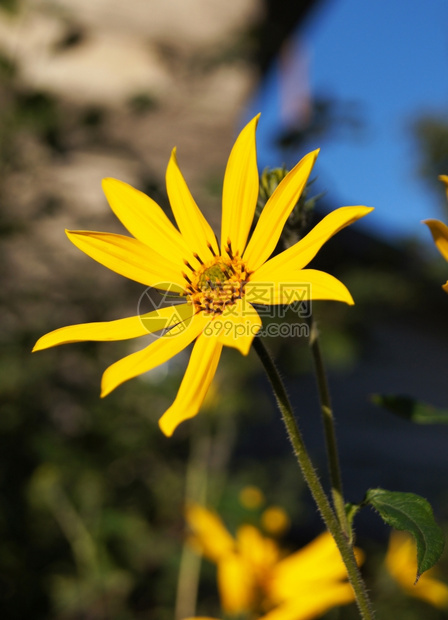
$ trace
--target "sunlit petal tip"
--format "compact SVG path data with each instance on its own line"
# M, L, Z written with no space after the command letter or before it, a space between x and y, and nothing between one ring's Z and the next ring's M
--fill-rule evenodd
M319 155L321 149L319 148L316 149L312 151L307 155L312 156L313 156L314 160L313 164L317 159L317 158Z
M304 156L301 161L302 163L306 163L310 170L311 171L317 159L321 149L319 148L318 148L312 151L311 151Z
M359 217L363 217L374 210L376 208L368 206L358 205L351 208L358 209L360 213Z
M80 232L81 234L91 232L89 231L73 230L69 229L65 229L65 233L69 240L75 245L76 245L76 241L75 240L80 236Z
M172 424L169 424L164 417L163 415L162 418L159 419L158 423L159 427L162 432L166 437L170 437L173 435L174 431L177 427L177 423L176 425Z
M356 205L354 206L349 206L341 207L333 212L337 217L339 215L341 221L341 225L336 227L334 234L335 234L347 226L353 224L367 215L373 211L374 211L374 207L367 206L361 205ZM335 217L335 224L337 223L337 219Z
M106 177L102 179L101 184L103 191L105 195L108 200L113 192L120 187L131 187L126 183L118 179L111 177Z
M439 220L435 219L427 219L422 222L427 225L431 233L434 242L440 252L447 261L448 259L448 226Z
M43 350L47 348L51 345L45 345L45 340L47 335L45 335L38 339L38 340L33 347L31 351L33 353L37 351Z
M113 385L108 381L107 376L107 368L106 370L103 374L101 382L101 386L100 397L104 398L110 394L115 388L115 387L119 387L117 385Z
M434 230L443 230L448 227L439 220L437 219L425 219L427 220L422 220L422 223L427 225L430 229L431 231Z
M77 245L76 240L79 236L79 233L89 232L91 231L83 231L77 230L65 229L65 233L68 238L72 244L73 243L76 247Z
M254 129L256 129L258 125L261 115L261 113L257 113L249 122L248 125L254 124Z
M207 337L203 332L197 339L192 351L187 369L185 373L175 400L159 421L159 427L166 436L171 436L180 423L196 416L205 398L216 371L222 349L222 345L215 338ZM209 323L208 318L203 319Z
M111 185L118 182L118 183L122 183L119 180L111 177L106 177L102 179L101 183L103 191L106 192L106 189Z
M340 282L341 286L338 291L338 295L335 294L334 301L339 301L347 304L348 305L355 305L355 302L351 294L347 288L341 283Z

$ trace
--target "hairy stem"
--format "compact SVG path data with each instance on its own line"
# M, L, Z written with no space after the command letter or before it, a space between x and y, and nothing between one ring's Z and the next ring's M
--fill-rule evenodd
M361 576L354 553L353 548L343 530L330 504L306 449L302 436L295 418L282 380L273 362L260 337L256 337L252 343L264 367L272 387L297 459L305 480L316 503L327 528L332 535L338 547L347 570L349 580L353 588L360 613L363 620L374 620L374 615L365 584Z
M318 331L315 323L311 316L308 321L310 328L310 338L309 343L313 358L318 390L326 444L333 502L337 517L344 532L351 539L351 529L346 515L341 474L338 454L334 421L332 405L327 379L318 339Z

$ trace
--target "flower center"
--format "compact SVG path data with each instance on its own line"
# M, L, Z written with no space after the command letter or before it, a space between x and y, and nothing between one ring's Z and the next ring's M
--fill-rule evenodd
M211 262L204 263L196 256L201 265L196 271L190 265L186 263L192 274L183 274L187 282L186 293L188 300L196 307L197 311L201 311L207 314L218 315L222 314L227 306L234 305L244 294L244 288L249 276L242 260L237 256L228 257L224 256L215 256Z

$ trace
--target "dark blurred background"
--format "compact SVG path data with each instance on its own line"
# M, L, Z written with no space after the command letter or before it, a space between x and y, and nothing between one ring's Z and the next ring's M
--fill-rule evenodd
M249 516L237 501L244 485L258 484L270 504L283 505L293 523L284 545L295 550L323 529L302 481L257 358L226 349L208 402L197 418L182 425L170 440L161 435L156 421L173 400L188 358L186 351L162 367L121 387L103 401L99 397L100 375L109 364L145 344L135 342L76 344L30 355L37 337L62 325L114 319L135 314L142 287L104 269L70 245L63 228L123 232L101 193L101 178L112 175L146 192L168 209L163 176L172 147L177 145L180 166L198 203L217 230L220 219L220 195L226 160L250 101L264 87L273 63L312 16L326 13L328 1L202 0L151 2L144 0L89 0L41 2L2 0L0 4L0 232L1 236L0 465L0 617L8 620L39 619L76 620L172 620L184 540L183 501L192 496L218 508L232 528ZM432 501L440 524L448 523L448 430L442 426L416 426L372 405L368 396L375 392L407 394L440 407L447 407L448 298L440 286L447 280L448 266L433 248L423 247L410 237L395 242L369 230L367 217L363 226L345 230L327 244L313 265L341 278L357 300L353 309L326 302L314 304L333 394L347 499L360 502L368 486L420 493ZM326 482L325 461L317 398L307 341L278 338L268 341L286 381L310 450ZM351 135L370 120L326 94L307 92L307 113L271 136L284 161L298 160L308 146L347 126ZM388 532L368 511L358 519L359 544L367 549L366 577L381 618L448 618L447 613L410 600L386 577L383 562ZM447 205L436 175L448 172L448 117L424 112L409 128L422 175L439 196L441 218ZM199 596L202 613L219 615L213 571L205 565ZM339 205L317 171L316 191L329 190L318 202L314 221ZM330 612L328 619L357 618L353 608ZM447 558L439 566L448 583ZM351 204L366 202L361 192Z

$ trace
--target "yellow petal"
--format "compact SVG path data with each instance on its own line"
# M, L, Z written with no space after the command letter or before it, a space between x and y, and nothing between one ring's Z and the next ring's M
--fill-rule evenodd
M298 596L303 596L311 588L313 583L320 584L323 588L347 578L347 573L339 552L333 539L329 533L325 532L303 548L280 561L274 568L271 589L272 598L277 601L286 600ZM357 549L357 558L359 564L363 559L362 552Z
M257 270L257 277L261 279L267 279L267 273L272 270L293 269L301 269L308 264L317 253L325 242L342 229L368 214L373 208L361 206L353 207L342 207L333 211L321 220L306 236L291 247L268 261Z
M214 512L194 503L190 503L186 509L186 520L193 534L193 540L199 547L204 556L216 563L229 553L233 552L235 548L235 542L218 515Z
M258 197L259 187L259 179L256 152L255 133L259 118L259 114L248 123L240 133L234 145L228 160L224 179L222 205L221 246L221 253L224 254L227 242L230 238L232 245L232 250L235 255L238 250L240 257L243 253L254 215Z
M265 531L272 535L277 536L283 534L290 526L291 522L289 517L285 510L279 506L270 506L261 514L261 523Z
M235 553L228 554L218 563L218 573L217 577L222 609L228 614L237 614L246 612L252 609L254 605L256 592L255 587L254 576L246 562L240 555Z
M144 244L136 239L111 233L87 231L65 231L68 237L74 245L95 260L113 271L130 279L144 284L165 290L175 290L179 293L183 291L186 283L178 267Z
M147 347L123 358L107 368L102 377L102 389L101 396L104 397L124 382L156 367L170 359L190 344L209 322L209 318L201 314L195 314L191 320L173 327L169 332L153 342ZM177 311L177 307L172 307L173 313Z
M444 183L446 189L447 197L448 199L448 175L441 175L437 178Z
M238 550L240 554L252 568L253 572L262 579L272 568L278 560L279 556L279 549L275 542L270 538L264 537L258 529L251 525L246 524L239 527L237 533Z
M170 221L160 206L148 196L129 185L116 179L107 178L102 180L102 187L111 208L115 214L134 237L150 247L170 262L178 264L181 271L184 267L184 259L191 260L191 253L182 236Z
M435 578L437 574L437 569L431 569L422 574L418 582L414 586L415 578L417 571L417 552L416 545L411 537L401 532L393 531L390 537L389 546L385 561L388 570L391 575L404 590L407 594L419 598L440 609L448 609L448 585Z
M260 508L264 504L266 500L261 489L253 485L247 485L240 490L239 497L239 501L243 507L249 510L254 510Z
M277 187L265 206L261 214L245 252L244 257L249 271L253 271L259 268L271 255L279 239L286 221L297 202L305 186L319 151L317 150L305 156L286 176Z
M159 425L162 431L166 436L170 436L181 422L195 416L198 412L216 371L222 349L222 345L214 338L200 334L194 346L186 372L173 405L167 410L159 421Z
M259 620L311 620L319 618L325 613L334 607L347 604L354 601L354 595L350 584L346 583L321 584L323 583L308 588L305 592L300 589L300 593L296 598L287 601L266 614Z
M318 270L306 269L297 271L285 270L266 273L267 279L258 281L258 271L252 276L250 281L246 285L246 299L253 304L275 305L280 304L289 304L300 301L319 300L331 300L344 302L350 305L354 304L351 294L342 282L329 274Z
M260 329L262 324L261 320L255 308L243 298L238 300L234 305L228 306L222 315L211 322L204 335L210 337L217 337L219 342L225 346L236 348L244 355L248 354L253 339Z
M443 257L448 261L448 228L445 224L438 220L434 219L429 219L423 221L428 227L432 235L434 242L439 250Z
M176 155L176 149L173 149L166 173L166 183L169 200L178 226L186 242L193 252L197 253L201 258L205 262L211 259L213 255L209 247L210 244L217 255L219 252L214 232L201 212L193 198L178 166Z
M41 337L34 346L33 352L51 347L70 343L86 341L114 341L135 338L164 329L173 322L173 316L180 316L184 321L191 317L194 311L193 306L186 304L182 304L177 306L162 308L146 314L107 322L98 322L74 325L57 329Z

